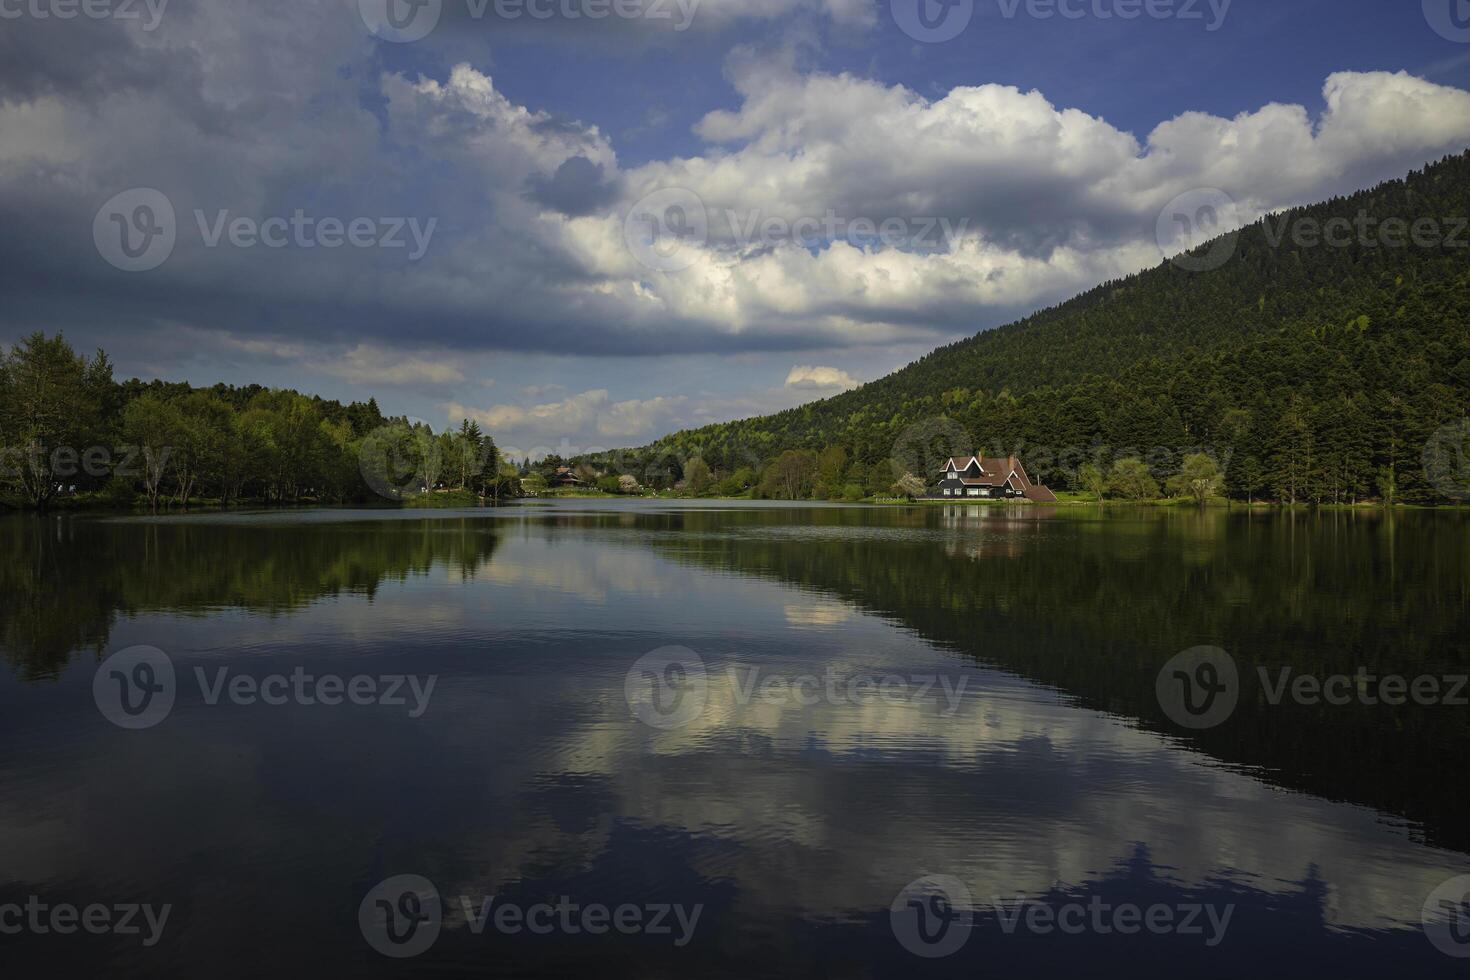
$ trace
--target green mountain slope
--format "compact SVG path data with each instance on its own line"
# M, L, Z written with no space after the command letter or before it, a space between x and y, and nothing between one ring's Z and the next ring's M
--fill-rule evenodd
M1108 463L1126 454L1142 455L1161 476L1189 449L1206 449L1225 465L1232 495L1345 502L1380 496L1427 502L1445 495L1423 475L1422 450L1438 429L1466 415L1470 377L1470 155L1459 155L1358 194L1272 216L1242 231L1230 261L1211 272L1188 272L1171 263L1096 288L1059 306L938 350L906 368L854 391L781 413L676 433L639 452L648 457L702 457L717 469L731 469L793 449L845 448L852 460L869 465L888 458L913 425L947 418L962 426L976 449L1024 456L1034 476L1070 489L1082 460ZM1293 234L1339 220L1336 245ZM1352 223L1344 245L1342 219ZM1417 245L1409 232L1420 221Z

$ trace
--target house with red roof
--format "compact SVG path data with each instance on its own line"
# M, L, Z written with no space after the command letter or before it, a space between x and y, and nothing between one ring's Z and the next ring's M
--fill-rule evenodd
M1058 499L1052 491L1031 481L1019 459L1013 455L1003 458L972 455L950 457L941 472L935 499L1025 499L1040 503L1054 502Z

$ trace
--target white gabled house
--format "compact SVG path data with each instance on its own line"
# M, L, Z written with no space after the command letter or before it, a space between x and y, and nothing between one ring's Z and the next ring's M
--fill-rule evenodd
M1054 493L1045 487L1032 483L1018 457L993 458L971 455L950 457L941 471L936 499L972 498L989 499L1026 499L1038 502L1055 502L1057 498Z

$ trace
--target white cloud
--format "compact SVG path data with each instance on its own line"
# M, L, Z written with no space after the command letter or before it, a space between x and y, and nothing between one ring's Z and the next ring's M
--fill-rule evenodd
M521 394L528 399L540 399L548 395L556 394L566 390L564 385L556 383L548 383L544 384L536 384L524 386L521 390Z
M872 28L877 22L878 11L876 0L822 0L823 10L834 23L845 27L860 28Z
M629 438L656 431L662 423L673 417L674 413L683 406L685 399L681 397L658 396L652 399L642 400L628 400L612 404L598 418L598 433L604 436Z
M1470 94L1400 73L1337 73L1326 80L1324 113L1314 119L1305 107L1274 104L1229 119L1191 112L1158 126L1144 142L1085 112L1055 106L1040 94L997 84L957 88L938 100L850 75L800 74L787 64L742 53L731 59L730 76L744 100L737 109L710 112L697 128L711 148L699 156L650 163L623 174L624 203L610 215L567 222L569 245L630 309L758 343L775 332L832 346L896 342L929 328L967 330L1155 264L1166 256L1153 236L1160 208L1185 190L1220 186L1236 199L1242 220L1363 186L1470 143ZM640 268L622 245L622 215L647 193L664 188L685 188L703 202L710 224L709 242L687 248L687 269L667 275ZM940 250L893 248L843 240L815 251L799 241L752 244L739 227L774 217L790 224L833 214L840 219L900 220L918 237L944 222L964 230Z
M412 385L417 384L445 385L461 382L465 377L459 356L447 355L435 358L407 356L401 352L383 348L359 345L345 351L339 359L318 361L315 366L324 373L360 384Z
M848 390L858 387L861 383L849 375L846 371L831 367L811 366L793 366L785 381L785 387L803 390Z
M663 433L686 404L687 398L674 396L614 401L607 389L595 389L572 395L559 401L532 405L499 404L486 409L479 409L454 402L443 405L447 419L452 422L467 418L478 421L499 439L508 439L521 446L532 445L548 447L565 455L571 454L556 447L565 446L576 452L586 452L597 447L606 447L608 440L647 440Z
M1400 73L1340 72L1325 80L1322 110L1272 103L1230 118L1188 112L1139 137L1084 111L1005 85L960 86L936 98L855 75L799 71L789 52L774 60L742 48L726 69L739 101L700 120L697 153L625 167L602 129L511 100L486 72L466 62L434 78L387 73L374 80L383 105L362 98L376 49L355 17L305 4L265 1L250 6L209 4L166 17L155 36L104 35L136 55L125 78L69 87L0 80L0 210L9 231L0 242L0 282L15 331L42 320L83 340L82 330L160 332L160 321L227 332L265 355L284 346L349 351L314 368L355 383L444 384L461 379L464 367L439 352L404 358L393 351L526 350L581 354L796 350L925 343L997 322L1164 258L1152 235L1160 207L1186 189L1219 186L1236 198L1244 218L1369 184L1470 144L1470 93ZM415 264L388 250L204 247L193 224L194 209L262 219L311 205L319 217L409 216L440 221L427 255ZM128 277L102 263L89 233L98 206L119 190L144 183L164 191L179 214L179 241L170 260L146 276ZM733 234L725 212L760 218L943 219L960 231L941 248L915 249L842 241L811 248L787 239L755 246ZM692 250L687 270L663 274L640 264L625 243L625 217L650 190L684 187L701 197L711 217L711 241ZM806 14L861 27L878 7L858 0L708 0L698 13L712 24ZM538 408L590 412L592 433L619 434L671 408L654 400L578 407L586 392L558 402L496 406L509 420L550 425ZM81 30L54 35L83 49L52 52L67 65L90 64Z

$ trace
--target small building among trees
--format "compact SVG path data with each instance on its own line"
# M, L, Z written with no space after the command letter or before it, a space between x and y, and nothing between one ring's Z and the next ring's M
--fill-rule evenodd
M1055 502L1058 498L1046 487L1032 483L1018 457L992 458L972 454L949 458L941 472L935 499L971 498L988 499L1026 499L1041 503Z
M548 485L552 488L581 488L585 486L585 481L581 479L571 467L565 466L559 466L547 479Z

